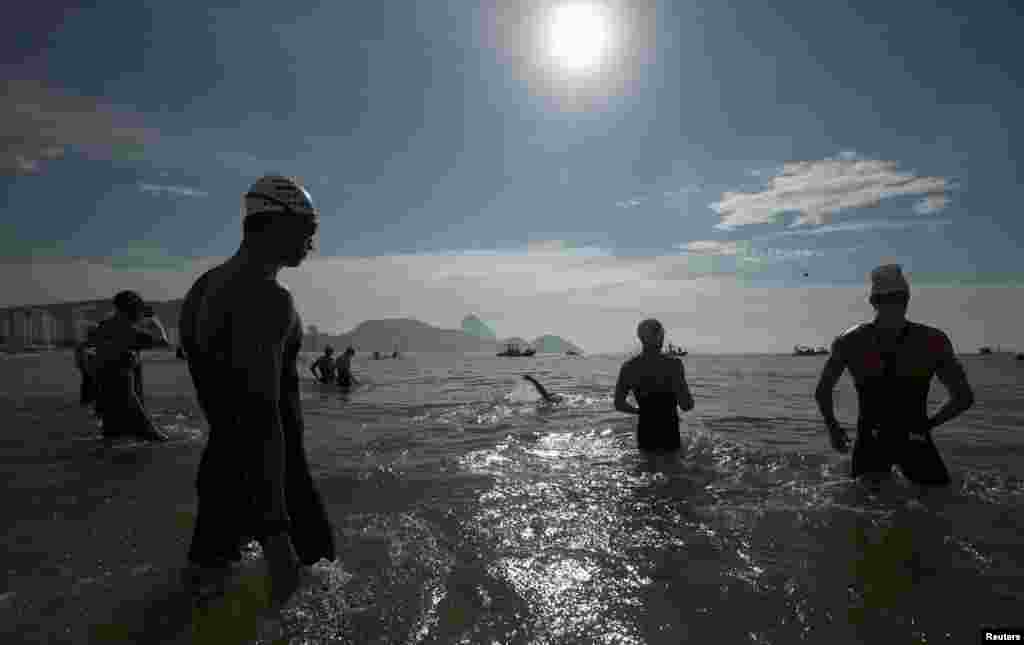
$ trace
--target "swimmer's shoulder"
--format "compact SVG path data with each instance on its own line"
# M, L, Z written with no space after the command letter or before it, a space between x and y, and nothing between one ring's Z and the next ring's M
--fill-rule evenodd
M839 334L834 340L831 347L831 356L838 358L843 358L843 354L855 353L862 350L866 343L870 342L872 325L870 322L860 322L848 328Z

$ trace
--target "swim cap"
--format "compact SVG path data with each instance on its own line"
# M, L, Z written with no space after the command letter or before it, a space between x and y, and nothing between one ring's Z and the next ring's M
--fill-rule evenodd
M664 328L658 320L652 318L644 320L638 325L637 334L641 342L646 345L652 345L660 343L663 339Z
M244 216L264 213L288 215L298 214L315 216L316 212L310 194L296 180L276 175L268 175L259 179L244 196Z
M879 266L873 270L870 275L871 287L870 295L882 295L891 293L904 292L909 293L909 285L902 272L901 265L897 264L888 264Z
M126 312L133 311L145 308L145 304L143 299L136 291L126 290L115 295L113 302L116 309Z

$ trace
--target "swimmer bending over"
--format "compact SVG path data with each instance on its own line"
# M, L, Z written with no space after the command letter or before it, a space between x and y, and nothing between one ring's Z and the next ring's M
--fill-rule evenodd
M639 450L661 452L678 450L681 446L677 408L687 411L694 409L694 402L686 381L684 366L679 358L663 355L664 329L660 322L654 319L646 319L638 325L637 334L642 344L641 354L628 360L621 368L615 388L614 405L617 411L638 415L637 438ZM640 407L632 406L627 400L627 395L632 391Z

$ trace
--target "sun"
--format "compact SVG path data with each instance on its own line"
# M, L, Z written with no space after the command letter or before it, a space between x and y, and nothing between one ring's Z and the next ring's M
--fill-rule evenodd
M610 47L612 28L610 18L600 6L589 2L573 2L555 7L551 14L548 35L548 52L562 67L571 72L581 72L595 67L604 57Z

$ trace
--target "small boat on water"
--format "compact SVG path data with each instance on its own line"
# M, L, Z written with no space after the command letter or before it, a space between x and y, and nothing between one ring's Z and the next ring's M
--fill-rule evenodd
M984 346L980 348L979 347L978 353L981 355L991 355L993 352L992 348L988 346Z
M566 356L578 356L582 355L578 351L574 350L569 350L567 351L566 352Z
M829 350L824 347L814 348L807 346L798 345L794 347L793 356L800 356L825 355L829 354Z
M497 353L496 356L501 357L528 357L533 356L536 352L536 350L532 348L521 349L518 345L512 344L508 344L504 351Z
M672 343L668 343L664 354L669 356L680 357L686 356L689 353L678 346L673 345Z

